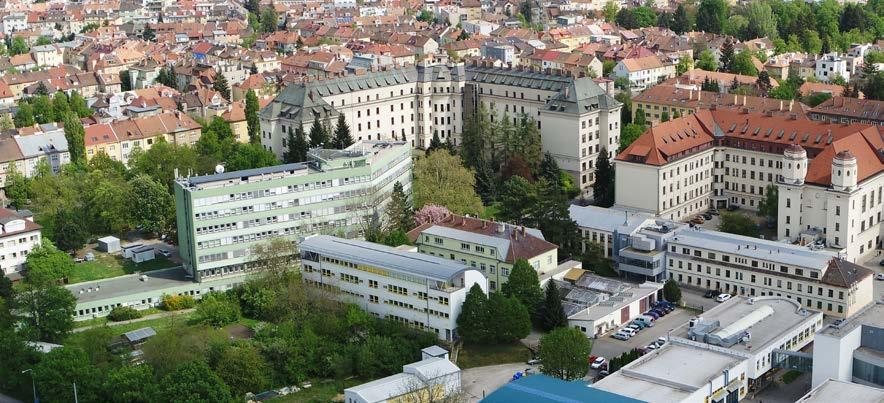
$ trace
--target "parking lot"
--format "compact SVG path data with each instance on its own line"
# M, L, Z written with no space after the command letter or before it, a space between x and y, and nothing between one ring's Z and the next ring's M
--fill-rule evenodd
M616 329L599 337L593 341L592 350L592 355L601 356L609 359L620 355L635 348L645 347L659 337L666 337L669 331L688 322L695 314L691 311L683 309L676 309L669 314L658 319L654 324L654 326L643 329L636 335L627 340L622 341L612 338L611 335L616 332ZM597 371L591 369L587 379L591 379L595 377Z

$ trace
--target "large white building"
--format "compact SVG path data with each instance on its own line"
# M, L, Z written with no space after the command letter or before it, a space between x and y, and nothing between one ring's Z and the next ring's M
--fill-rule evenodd
M789 242L812 243L840 250L848 260L857 261L881 246L881 215L884 204L884 164L879 156L884 144L879 127L857 124L836 124L798 119L794 116L774 116L743 111L717 110L713 108L657 125L649 130L616 157L616 205L625 209L649 213L663 218L682 221L713 207L722 208L729 206L756 209L766 197L769 185L778 186L779 193L778 238Z
M465 121L476 114L480 103L499 118L506 115L515 120L523 116L534 119L540 131L543 151L551 154L562 168L571 174L585 191L594 181L594 164L600 151L604 149L612 156L619 143L621 104L589 77L575 77L560 71L520 68L510 69L495 68L488 64L466 66L462 63L450 63L442 56L433 56L415 66L366 72L289 85L260 113L262 145L281 157L289 134L301 126L308 133L315 119L333 125L342 113L357 140L400 140L419 148L426 148L435 133L441 140L459 144Z
M18 272L22 270L22 266L25 262L29 252L41 244L41 226L33 222L33 217L29 214L6 209L0 209L0 275L10 275L14 278L18 276Z
M836 53L829 53L816 60L815 71L815 76L817 80L828 82L834 81L838 76L842 78L848 83L850 79L850 72L848 60Z
M763 376L793 352L801 350L813 341L814 333L822 327L822 313L807 310L790 300L775 297L734 298L704 313L690 322L672 330L665 345L660 349L651 352L596 383L592 387L649 402L686 402L709 403L737 402L747 397L751 391L764 386Z
M411 194L411 147L403 142L361 141L344 150L310 149L307 162L175 179L175 190L179 248L184 268L198 281L245 274L253 270L253 248L276 237L284 237L294 242L300 237L319 233L355 237L361 234L364 219L376 213L383 213L396 182L401 183L406 194Z
M319 288L332 290L343 300L357 304L366 311L383 318L391 319L416 328L436 333L440 339L453 340L457 335L456 321L467 293L474 284L478 284L484 292L488 292L488 281L480 271L459 262L414 252L408 252L378 244L323 235L315 235L300 241L301 267L305 283Z
M813 388L822 384L828 379L833 379L838 381L859 383L880 388L884 388L884 330L884 301L879 301L848 320L834 323L822 329L815 337L813 356L814 363L812 377Z
M449 360L446 353L443 357L424 356L423 360L403 366L403 372L349 388L344 390L344 402L349 403L419 402L430 401L445 401L449 398L455 398L461 391L461 370ZM434 348L443 350L437 346L433 346L427 349Z

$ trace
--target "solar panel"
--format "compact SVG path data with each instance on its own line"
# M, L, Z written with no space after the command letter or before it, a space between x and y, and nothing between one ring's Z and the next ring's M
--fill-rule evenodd
M145 327L128 332L124 334L124 337L131 342L141 341L156 335L156 331L150 327Z

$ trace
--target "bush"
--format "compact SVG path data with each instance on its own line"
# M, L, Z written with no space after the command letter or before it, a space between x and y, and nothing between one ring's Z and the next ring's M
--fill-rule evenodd
M663 293L666 300L674 304L678 304L681 300L682 297L680 289L678 285L675 280L669 278L664 284Z
M175 311L185 309L193 308L196 304L196 302L192 296L186 295L164 295L162 298L162 309L169 311Z
M137 319L143 317L142 312L130 307L120 306L113 308L108 316L108 320L116 322Z
M196 319L199 323L203 323L215 327L222 327L238 320L241 316L241 310L237 299L233 295L215 293L211 293L204 296L202 300L196 309Z

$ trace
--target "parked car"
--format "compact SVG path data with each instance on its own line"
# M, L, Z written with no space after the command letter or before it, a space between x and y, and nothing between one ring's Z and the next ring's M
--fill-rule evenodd
M606 359L603 357L597 357L590 365L592 369L598 369L602 367L602 365L606 363Z
M704 223L705 221L705 219L701 216L697 216L690 221L691 223L699 225Z
M660 316L658 313L654 312L649 310L649 311L644 312L643 315L649 316L655 320L659 318Z
M647 346L644 348L648 351L650 351L655 350L659 348L657 344L656 343L652 343Z
M717 296L716 299L717 302L724 302L730 299L731 299L732 296L729 294L725 293Z
M604 379L605 377L609 375L609 371L605 370L601 370L603 371L599 371L598 375L598 379Z
M634 321L630 322L630 325L634 325L637 326L641 329L643 329L647 327L647 326L644 322L637 320L632 320Z
M884 266L884 259L883 259L879 261L879 266Z
M631 336L625 332L619 331L612 335L613 338L620 340L628 340Z
M658 337L658 340L657 338L656 342L658 345L662 345L666 343L666 338L661 336L662 337Z
M630 337L635 336L637 332L632 328L626 327L619 329L619 332L623 332L629 334Z
M647 327L652 327L654 326L652 317L646 316L638 316L634 321L636 322L640 322L641 323Z
M704 292L704 297L707 298L716 298L717 296L721 294L721 292L716 290L707 290L705 294Z
M628 324L626 328L633 329L633 330L635 334L639 333L642 328L638 325L634 324Z
M716 209L710 209L708 213L714 216L718 215L721 213Z
M878 280L884 280L884 273L878 273L875 275L875 279Z
M540 359L535 359L537 358L529 360L527 362L528 365L536 365L541 363L543 361Z
M712 219L712 214L708 212L703 214L702 213L702 217L705 219L703 220L707 220L707 221Z
M158 252L165 257L169 257L171 256L171 252L167 250L162 249L158 249Z
M664 311L664 310L656 308L655 308L650 311L657 313L661 316L664 316L668 313Z

